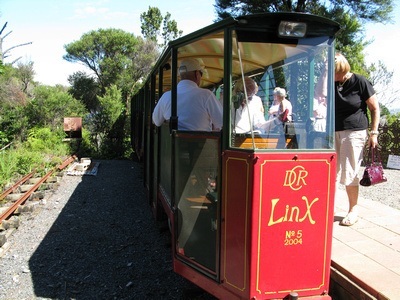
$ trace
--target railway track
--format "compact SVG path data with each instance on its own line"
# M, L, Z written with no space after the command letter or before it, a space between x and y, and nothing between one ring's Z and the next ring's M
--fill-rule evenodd
M54 172L63 170L67 166L77 158L73 155L64 160L60 165L56 167L40 178L36 178L32 180L36 172L34 171L26 175L15 183L10 187L3 192L0 196L0 201L6 200L7 203L12 202L12 205L0 207L0 231L8 228L4 225L18 210L40 187L44 183L54 174ZM16 195L16 197L11 200L7 201L7 197L10 197L10 195ZM21 188L24 184L28 187L26 188ZM27 185L26 184L29 180L33 181ZM3 243L0 239L0 248L4 242Z

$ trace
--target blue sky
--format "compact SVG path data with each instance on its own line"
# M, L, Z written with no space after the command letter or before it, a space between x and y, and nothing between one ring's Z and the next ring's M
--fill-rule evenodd
M22 62L33 61L36 73L35 80L47 85L62 84L67 84L67 78L75 71L85 69L80 65L65 61L61 58L65 53L63 46L79 39L84 33L101 28L117 28L140 35L140 14L147 11L149 6L158 7L164 16L169 11L172 19L176 20L179 29L184 31L184 35L213 23L216 18L214 7L215 0L176 0L172 1L162 0L61 0L56 1L52 0L0 0L0 27L9 22L3 34L13 31L3 42L3 51L15 45L27 42L33 42L32 45L25 46L13 49L10 57L5 61L9 63L20 56ZM397 47L394 46L400 31L400 0L396 0L396 5L394 17L395 23L386 25L376 24L368 24L366 28L366 39L375 41L366 49L367 62L383 61L390 71L394 70L394 79L396 83L400 83L400 58Z
M13 55L4 61L11 62L20 56L22 62L33 61L36 73L35 80L45 84L53 85L58 83L68 84L67 77L77 70L85 70L82 66L65 61L62 57L65 53L64 45L80 39L84 33L101 28L118 28L141 36L140 21L140 14L147 11L149 6L158 7L163 15L169 12L172 19L176 20L180 30L187 34L210 24L216 19L213 6L215 0L203 0L199 1L187 0L176 0L172 1L160 0L143 1L133 0L94 0L90 1L82 0L0 0L0 27L9 22L2 36L12 30L12 33L6 37L3 43L3 51L16 45L28 42L34 42L30 45L15 48L9 52Z

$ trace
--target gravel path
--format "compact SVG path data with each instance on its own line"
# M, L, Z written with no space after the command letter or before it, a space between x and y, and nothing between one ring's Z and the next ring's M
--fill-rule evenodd
M193 299L215 299L173 272L168 227L156 223L151 214L145 194L141 177L141 165L131 161L101 161L97 176L64 176L58 189L52 194L46 197L46 203L33 213L21 216L21 225L8 240L9 247L0 258L0 299L14 300L31 299Z
M389 181L382 183L373 186L367 187L360 186L359 191L359 202L362 202L362 198L368 199L382 203L386 205L400 210L400 170L392 169L384 169L384 173ZM363 168L359 175L361 179L364 168ZM344 189L344 186L339 185L339 189Z
M57 190L45 197L45 203L33 213L21 215L21 226L8 238L7 249L0 252L0 299L12 300L33 299L175 299L215 299L173 272L172 265L169 233L166 224L157 224L152 218L146 197L141 176L141 165L131 161L101 161L97 176L64 176ZM389 182L370 187L360 187L360 196L400 209L400 170L385 170Z

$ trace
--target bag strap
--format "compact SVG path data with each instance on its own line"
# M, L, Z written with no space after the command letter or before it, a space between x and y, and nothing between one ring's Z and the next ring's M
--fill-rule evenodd
M371 155L372 165L375 162L381 163L381 157L379 148L377 147L374 148L370 147Z
M370 147L369 147L367 151L367 155L363 157L365 158L366 157L366 159L364 159L364 162L364 163L366 166L371 164L371 158L373 162L373 155L372 151L373 151L372 149L374 148Z
M375 156L374 148L372 147L370 147L371 154L370 158L371 156L371 163L374 164Z

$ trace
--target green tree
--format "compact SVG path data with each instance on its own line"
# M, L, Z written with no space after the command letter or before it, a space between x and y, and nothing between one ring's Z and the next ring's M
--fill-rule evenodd
M295 1L291 0L284 0L280 1L272 0L216 0L215 8L218 16L218 20L220 20L230 16L235 17L248 14L262 12L306 12L321 15L325 15L342 7L347 12L349 12L361 20L386 23L389 19L389 16L393 10L393 0L373 0L369 1L349 0L343 0L339 1L335 0L327 1L316 0L316 1L299 0Z
M163 30L162 34L163 40L163 46L167 46L168 42L178 38L178 37L182 36L183 32L183 31L178 29L177 21L169 19L171 18L171 15L168 11L164 18L163 23Z
M178 29L177 23L175 20L171 20L171 15L168 11L164 17L163 17L160 10L156 7L149 7L148 11L141 14L140 17L141 25L141 32L145 39L149 39L157 43L161 38L163 42L159 42L159 47L165 47L168 43L170 41L182 36L183 31ZM163 27L161 32L161 24Z
M376 62L378 63L374 63L369 66L368 71L369 76L368 77L373 85L376 91L378 99L381 105L386 106L384 107L389 107L396 102L400 94L400 89L397 84L393 82L393 71L389 71L385 65L380 61ZM386 114L386 116L389 112L387 109L386 113L383 111L381 111L381 115Z
M124 138L123 127L124 106L122 99L121 92L116 85L112 85L111 87L107 88L104 96L98 96L99 104L99 108L97 112L91 115L88 121L89 129L92 133L91 137L92 139L92 144L96 146L96 152L103 157L110 157L121 156L121 152L123 152L121 144ZM122 122L118 121L122 119Z
M132 64L124 70L118 85L121 90L123 99L125 103L126 112L130 111L129 110L129 102L131 98L141 87L143 79L149 74L158 56L157 45L154 41L150 40L146 40L138 46L138 50L131 58Z
M20 62L17 64L16 73L16 77L20 80L22 85L21 87L22 91L26 94L30 94L30 89L31 85L33 87L34 82L34 78L35 72L33 67L34 63L33 62L29 62L25 64Z
M63 126L64 121L64 117L80 116L83 117L87 112L87 111L82 103L75 99L67 92L65 87L59 86L51 87L42 85L35 88L34 93L34 98L26 105L25 113L28 118L28 121L31 127L42 127L59 128Z
M87 110L93 113L97 111L99 107L99 103L97 97L99 93L99 86L96 80L91 76L90 76L84 72L79 71L74 73L68 77L68 81L71 85L71 86L68 92L76 99L80 100L85 106Z
M162 21L163 18L160 10L156 7L150 7L150 5L148 11L143 13L140 15L141 27L141 32L145 39L149 39L157 43L158 37L160 34L160 29Z
M123 129L129 125L128 115L129 111L129 101L132 95L141 85L142 80L147 76L159 54L155 41L149 40L145 40L132 34L116 29L100 29L85 34L77 41L65 46L67 53L64 57L67 61L74 62L80 62L87 66L94 74L90 76L84 73L76 73L69 77L69 81L72 86L69 92L75 97L84 103L87 108L91 110L92 116L90 119L90 130L95 136L94 142L99 153L104 151L101 149L107 140L107 136L104 131L99 136L96 130L104 130L104 117L103 119L104 107L100 102L110 88L114 86L121 94L120 97L112 97L119 100L124 108L123 113L118 122L118 126L119 130L113 130L114 140L124 141L127 133ZM117 143L111 144L116 147ZM117 133L122 135L116 137Z
M89 68L93 73L96 78L102 93L104 93L106 88L111 86L112 84L116 84L123 74L127 67L132 65L131 59L138 49L139 45L144 42L140 37L136 37L132 34L119 29L98 29L100 30L90 32L83 35L80 40L71 43L64 46L67 54L62 57L69 62L80 62Z
M29 62L25 64L20 62L16 68L9 64L4 65L3 72L2 76L0 76L0 104L6 104L9 103L15 105L24 105L27 103L27 99L32 96L32 90L36 84L33 80L34 74L33 66L33 62ZM1 105L0 106L0 112L1 110Z
M28 130L29 130L30 126L28 119L26 115L25 106L19 105L15 105L8 103L1 106L0 115L0 137L0 145L4 147L7 143L14 142L22 142L26 139Z
M343 0L339 1L335 0L328 1L318 0L314 1L300 0L296 1L288 0L279 1L273 0L216 0L215 9L219 20L223 19L230 16L235 17L252 13L267 12L301 12L310 13L326 17L336 21L341 24L343 29L337 36L337 43L336 48L346 56L354 71L365 74L367 69L364 62L364 56L362 52L369 41L365 41L365 35L363 31L363 24L366 22L378 22L385 23L391 21L391 14L393 10L393 0L373 0L369 1L349 0Z

